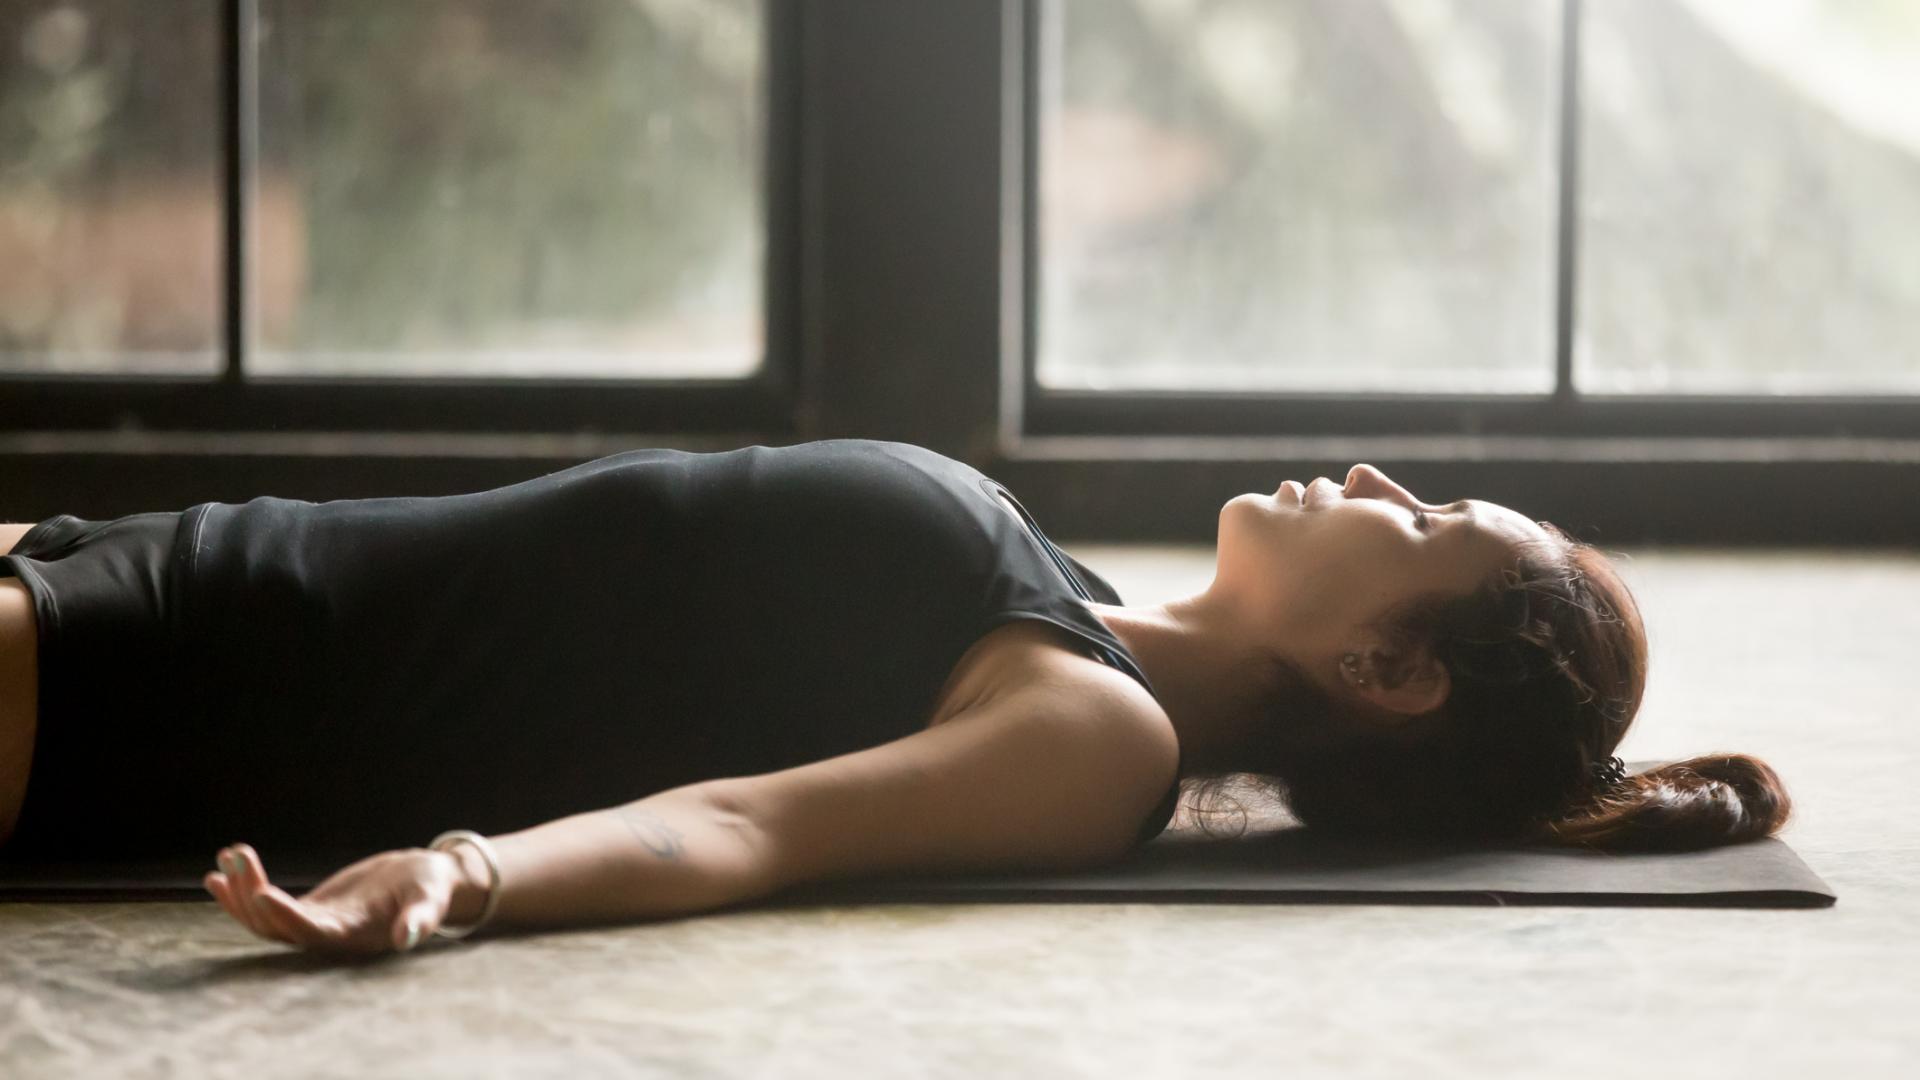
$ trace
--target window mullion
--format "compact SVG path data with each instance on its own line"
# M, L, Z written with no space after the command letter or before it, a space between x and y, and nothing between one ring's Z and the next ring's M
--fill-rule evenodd
M1556 403L1570 403L1578 397L1573 374L1573 338L1578 246L1578 186L1580 119L1579 112L1580 0L1563 0L1561 27L1561 90L1559 120L1559 170L1555 280L1555 385L1553 393Z
M252 177L257 140L257 65L255 0L220 0L221 39L220 116L222 131L222 277L221 306L224 359L222 383L236 387L244 378L245 358L250 330L248 261L250 221L247 189Z

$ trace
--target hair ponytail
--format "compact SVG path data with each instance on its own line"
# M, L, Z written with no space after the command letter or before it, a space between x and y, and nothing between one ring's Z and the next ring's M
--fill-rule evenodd
M1619 851L1669 851L1694 850L1762 838L1781 828L1790 815L1791 801L1778 775L1759 759L1743 754L1712 754L1669 763L1627 777L1570 806L1561 816L1543 823L1543 838L1564 844Z

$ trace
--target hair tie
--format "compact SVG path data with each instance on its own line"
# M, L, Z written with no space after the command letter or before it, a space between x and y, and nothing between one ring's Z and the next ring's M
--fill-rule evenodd
M1588 769L1598 785L1607 786L1617 784L1627 776L1624 762L1617 755L1611 755L1602 761L1593 762Z

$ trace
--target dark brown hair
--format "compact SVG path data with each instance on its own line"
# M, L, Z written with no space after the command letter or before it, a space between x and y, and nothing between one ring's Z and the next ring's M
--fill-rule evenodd
M1388 640L1407 646L1424 645L1447 668L1452 686L1444 706L1409 722L1383 727L1376 718L1349 714L1295 667L1280 664L1261 746L1249 747L1245 773L1190 776L1186 794L1205 825L1217 798L1233 777L1243 775L1281 801L1310 829L1388 840L1542 841L1616 850L1686 850L1769 836L1787 820L1791 803L1777 774L1748 755L1719 753L1668 763L1608 784L1593 773L1612 754L1638 713L1647 679L1647 638L1637 605L1605 554L1542 523L1554 541L1524 545L1509 566L1469 595L1417 598L1388 615L1379 627Z

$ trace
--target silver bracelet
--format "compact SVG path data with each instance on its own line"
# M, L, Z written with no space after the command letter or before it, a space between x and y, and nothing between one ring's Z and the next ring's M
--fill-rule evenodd
M454 939L464 938L487 923L496 911L501 891L501 873L498 859L491 843L483 836L470 830L450 830L439 835L427 846L430 851L447 851L455 844L464 842L470 844L480 852L489 870L490 882L485 902L479 920L458 930L450 930L443 924L435 928L434 935Z

